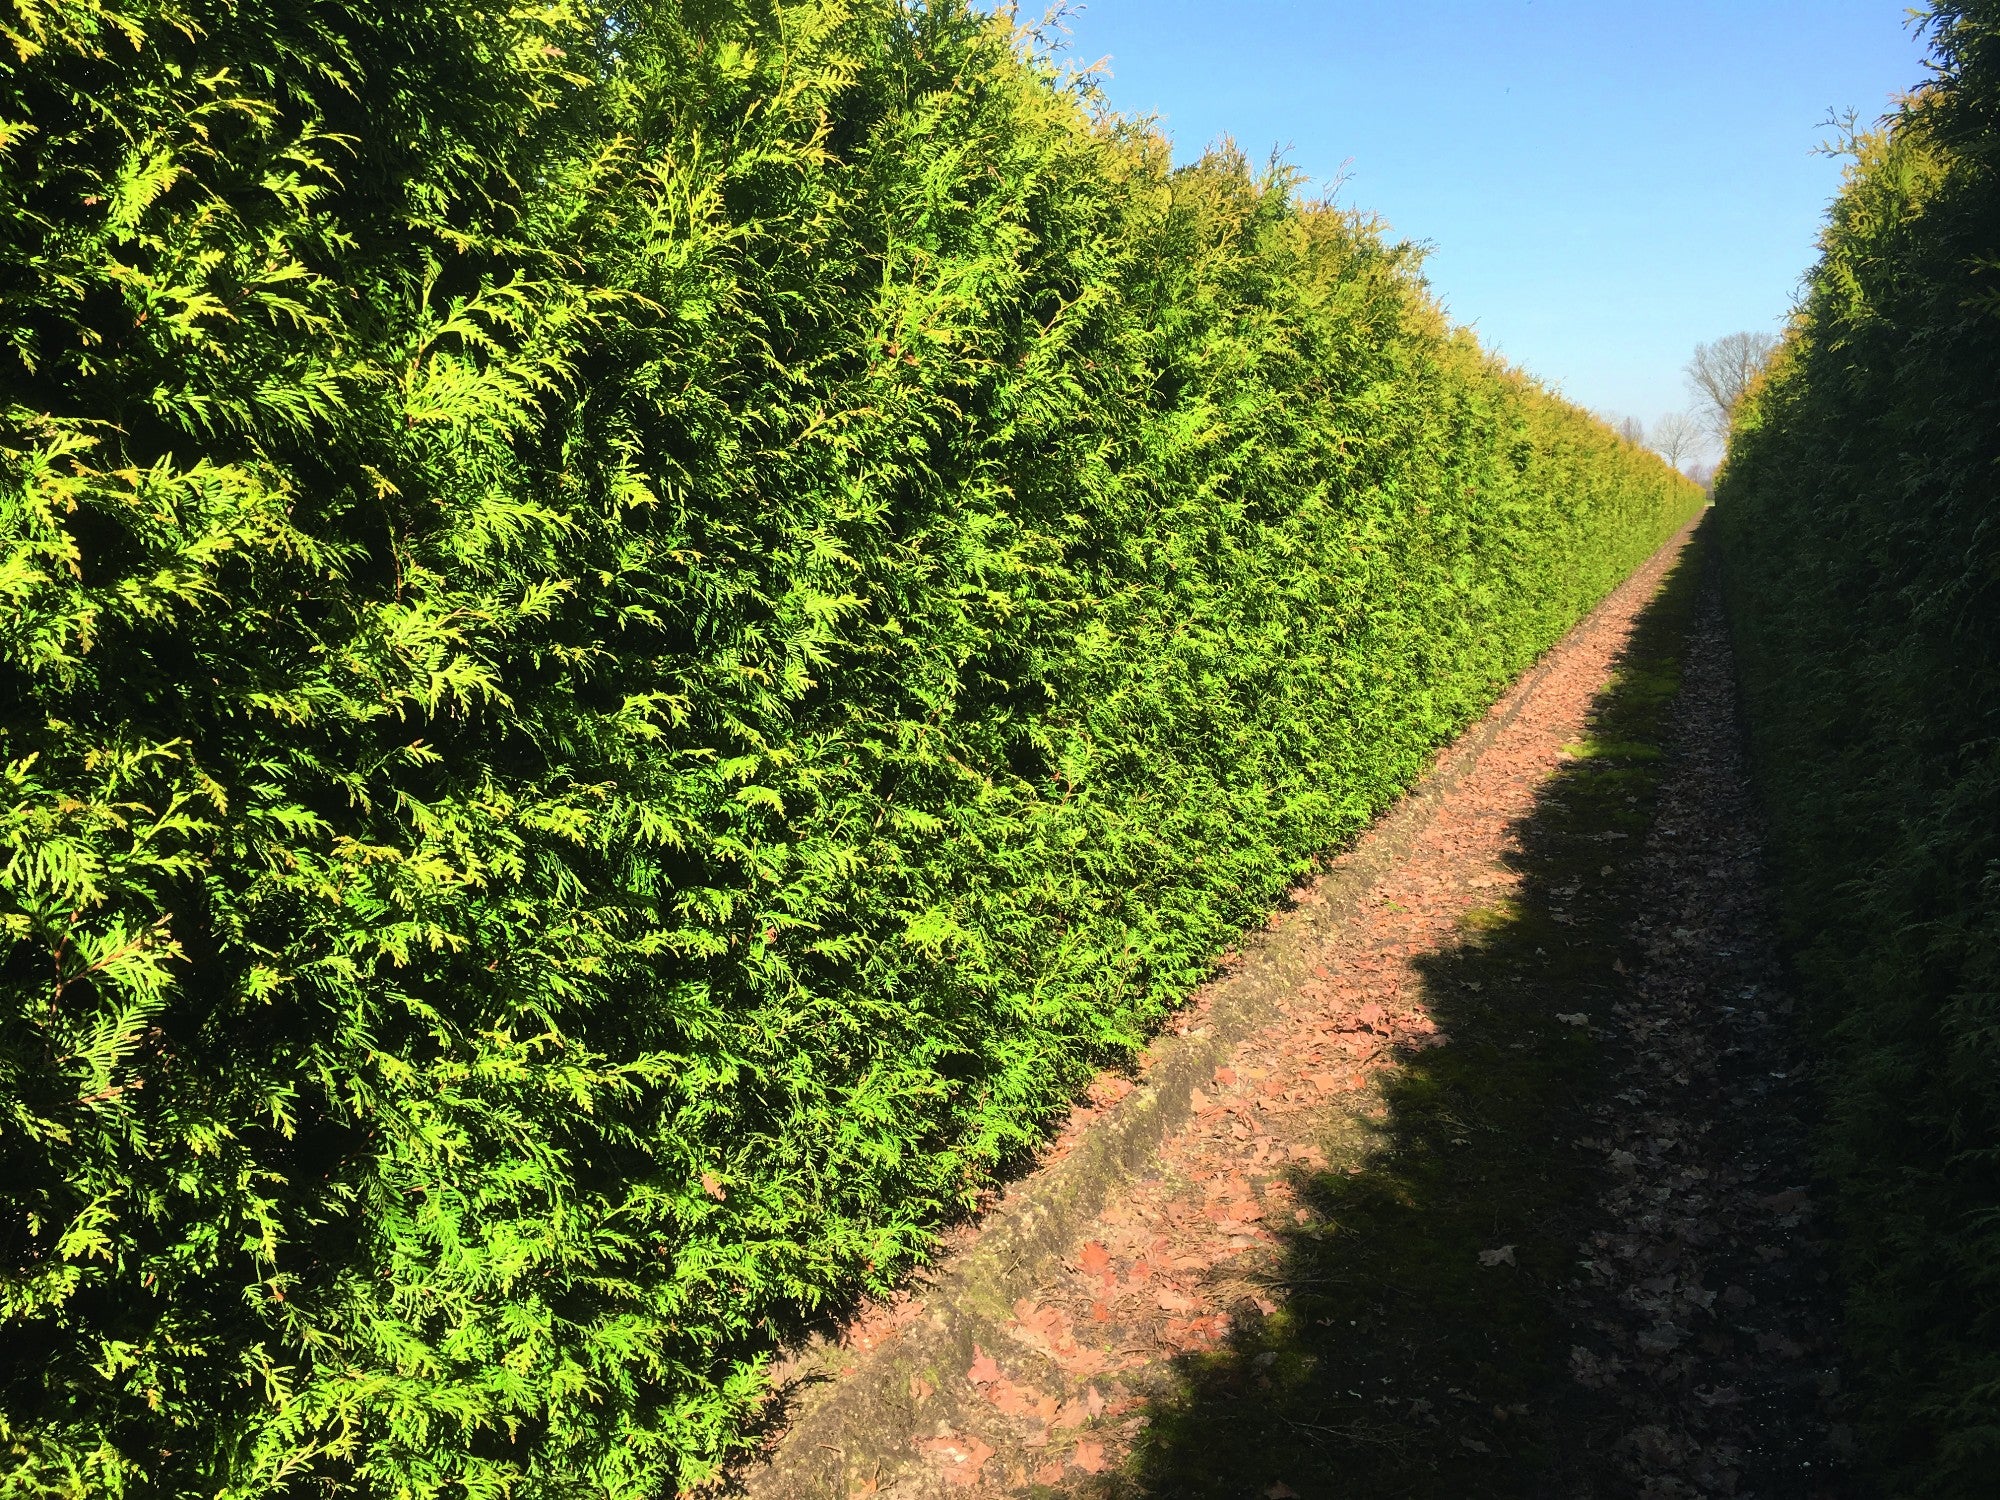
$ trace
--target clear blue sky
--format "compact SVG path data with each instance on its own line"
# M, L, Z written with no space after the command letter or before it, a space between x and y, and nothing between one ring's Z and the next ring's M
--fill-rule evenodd
M1183 159L1228 134L1256 159L1278 146L1314 180L1346 173L1343 202L1383 215L1397 236L1430 244L1429 278L1457 320L1475 326L1486 343L1586 405L1648 421L1689 404L1681 374L1694 343L1744 328L1778 330L1813 259L1818 222L1839 181L1840 162L1812 154L1829 110L1857 109L1871 123L1923 75L1923 44L1898 0L1494 0L1088 0L1067 17L1073 61L1109 60L1108 100L1123 113L1157 115Z

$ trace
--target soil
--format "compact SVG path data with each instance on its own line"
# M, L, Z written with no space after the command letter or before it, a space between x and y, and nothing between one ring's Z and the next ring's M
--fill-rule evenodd
M1200 1055L1200 1079L1163 1091L1158 1062L1100 1080L1043 1167L1011 1196L1023 1209L962 1232L952 1254L980 1275L939 1275L787 1365L781 1388L800 1414L747 1485L754 1494L807 1497L1012 1495L1100 1500L1285 1496L1838 1497L1850 1494L1829 1251L1819 1228L1808 1152L1815 1093L1767 910L1758 817L1745 779L1727 634L1699 539L1670 551L1578 628L1486 727L1477 748L1369 863L1367 842L1245 950L1278 984L1262 1010ZM1157 1130L1084 1178L1064 1162L1157 1116ZM1199 997L1180 1025L1189 1040L1219 1025L1216 996Z

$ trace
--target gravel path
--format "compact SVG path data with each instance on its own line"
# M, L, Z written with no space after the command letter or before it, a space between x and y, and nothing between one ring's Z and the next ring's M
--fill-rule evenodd
M1810 1084L1792 1043L1761 888L1756 821L1742 780L1726 634L1692 564L1657 592L1678 551L1671 547L1561 645L1397 859L1337 920L1309 920L1334 886L1308 886L1259 942L1290 951L1299 980L1193 1092L1190 1113L1055 1254L1017 1268L1011 1312L979 1312L933 1293L867 1312L827 1347L788 1366L797 1394L887 1368L900 1342L958 1353L911 1364L895 1410L797 1428L750 1490L780 1497L1345 1495L1834 1496L1844 1433L1834 1423L1827 1284L1803 1155ZM1147 1077L1105 1076L1049 1156L1061 1162ZM1179 1023L1197 1037L1211 1019L1207 995ZM964 1257L986 1231L973 1226L953 1249Z

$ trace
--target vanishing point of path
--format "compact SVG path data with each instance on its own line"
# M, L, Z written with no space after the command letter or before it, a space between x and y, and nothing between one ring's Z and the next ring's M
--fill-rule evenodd
M789 1365L790 1427L748 1489L785 1500L991 1495L1143 1500L1357 1497L1833 1497L1847 1494L1827 1248L1817 1226L1807 1150L1813 1090L1766 912L1757 817L1744 778L1727 635L1697 534L1664 552L1585 622L1441 765L1430 786L1296 897L1193 1006L1130 1077L1106 1076L1042 1166L955 1244L929 1284Z

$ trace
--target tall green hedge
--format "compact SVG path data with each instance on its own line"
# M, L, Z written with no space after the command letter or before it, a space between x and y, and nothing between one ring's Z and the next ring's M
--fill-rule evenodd
M1882 133L1864 137L1823 238L1823 257L1777 367L1743 414L1716 500L1760 769L1775 812L1786 898L1803 974L1831 1039L1826 1061L1833 1115L1829 1155L1849 1258L1852 1341L1887 1495L1991 1496L2000 1465L2000 3L1973 0L1932 7L1937 73Z
M1447 327L1406 248L1227 152L1190 167L964 0L533 0L9 0L0 11L0 641L0 921L0 1204L4 1204L0 1496L652 1496L703 1479L740 1446L772 1342L817 1310L890 1282L1056 1117L1091 1070L1130 1051L1314 856L1350 834L1700 501L1693 488Z

